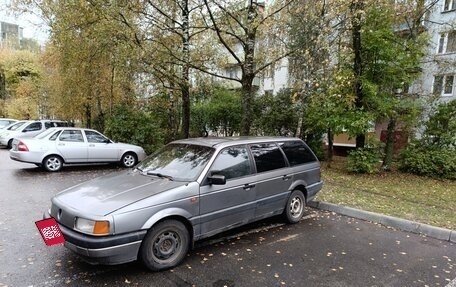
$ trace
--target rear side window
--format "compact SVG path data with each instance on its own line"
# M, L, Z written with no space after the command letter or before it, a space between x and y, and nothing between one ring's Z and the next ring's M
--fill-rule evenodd
M230 179L242 177L251 174L251 167L247 149L243 145L238 147L230 147L225 149L221 151L215 160L211 168L211 172L214 173L224 175L227 180Z
M289 162L290 166L294 166L307 163L314 162L317 160L313 154L307 146L303 142L297 141L289 141L280 143L279 144L284 152Z
M39 122L36 122L32 123L26 127L23 131L24 132L38 131L41 130L42 126L43 125Z
M251 151L254 157L256 168L258 173L286 167L286 162L284 158L282 153L279 148L275 143L265 143L263 144L255 144L250 146Z

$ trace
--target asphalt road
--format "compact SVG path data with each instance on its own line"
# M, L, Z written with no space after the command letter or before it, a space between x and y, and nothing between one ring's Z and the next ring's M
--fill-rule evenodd
M58 173L47 173L32 165L14 162L8 158L8 150L1 149L0 156L0 287L7 286L181 286L241 287L252 286L447 286L456 276L456 245L396 230L375 224L316 210L309 210L309 214L299 223L294 225L285 225L280 218L274 218L247 226L198 243L195 249L191 251L183 264L172 270L158 273L148 272L139 262L115 266L92 266L85 263L62 246L46 247L33 222L41 219L43 211L49 207L50 197L65 188L100 175L118 171L116 166L69 167Z

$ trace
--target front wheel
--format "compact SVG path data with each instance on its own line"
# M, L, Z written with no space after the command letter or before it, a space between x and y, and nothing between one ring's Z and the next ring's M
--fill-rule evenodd
M300 190L294 190L291 194L287 202L286 207L284 213L286 220L290 223L298 223L304 214L306 204L304 195L303 194Z
M55 155L52 155L48 156L43 160L42 165L47 171L52 172L56 172L60 170L63 166L63 159L59 156Z
M146 266L148 268L153 271L158 271L174 267L181 263L188 251L190 242L190 236L186 227L182 222L175 220L166 220L157 224L150 229L142 243L139 256L141 260Z
M132 153L133 152L128 152L123 155L121 159L121 165L126 168L130 168L136 165L137 161L138 161L137 158L136 154Z

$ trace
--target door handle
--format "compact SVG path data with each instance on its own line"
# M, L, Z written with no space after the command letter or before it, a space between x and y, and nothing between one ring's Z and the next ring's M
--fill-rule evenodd
M94 144L90 144L89 147L95 147L95 145Z
M59 143L58 146L65 146L65 144L63 143Z
M281 178L285 181L286 181L292 178L290 177L292 176L285 175Z
M253 184L245 184L243 188L246 190L250 190L250 189L255 187L255 185Z

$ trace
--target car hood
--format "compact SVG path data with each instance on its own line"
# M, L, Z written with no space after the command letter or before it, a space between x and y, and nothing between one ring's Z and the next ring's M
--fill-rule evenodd
M182 182L172 181L168 179L151 176L146 176L137 171L125 171L120 173L113 173L109 175L97 178L70 188L59 193L53 198L53 202L64 209L68 208L83 214L89 214L97 216L103 216L143 199L165 191L171 189L187 184L187 182Z

